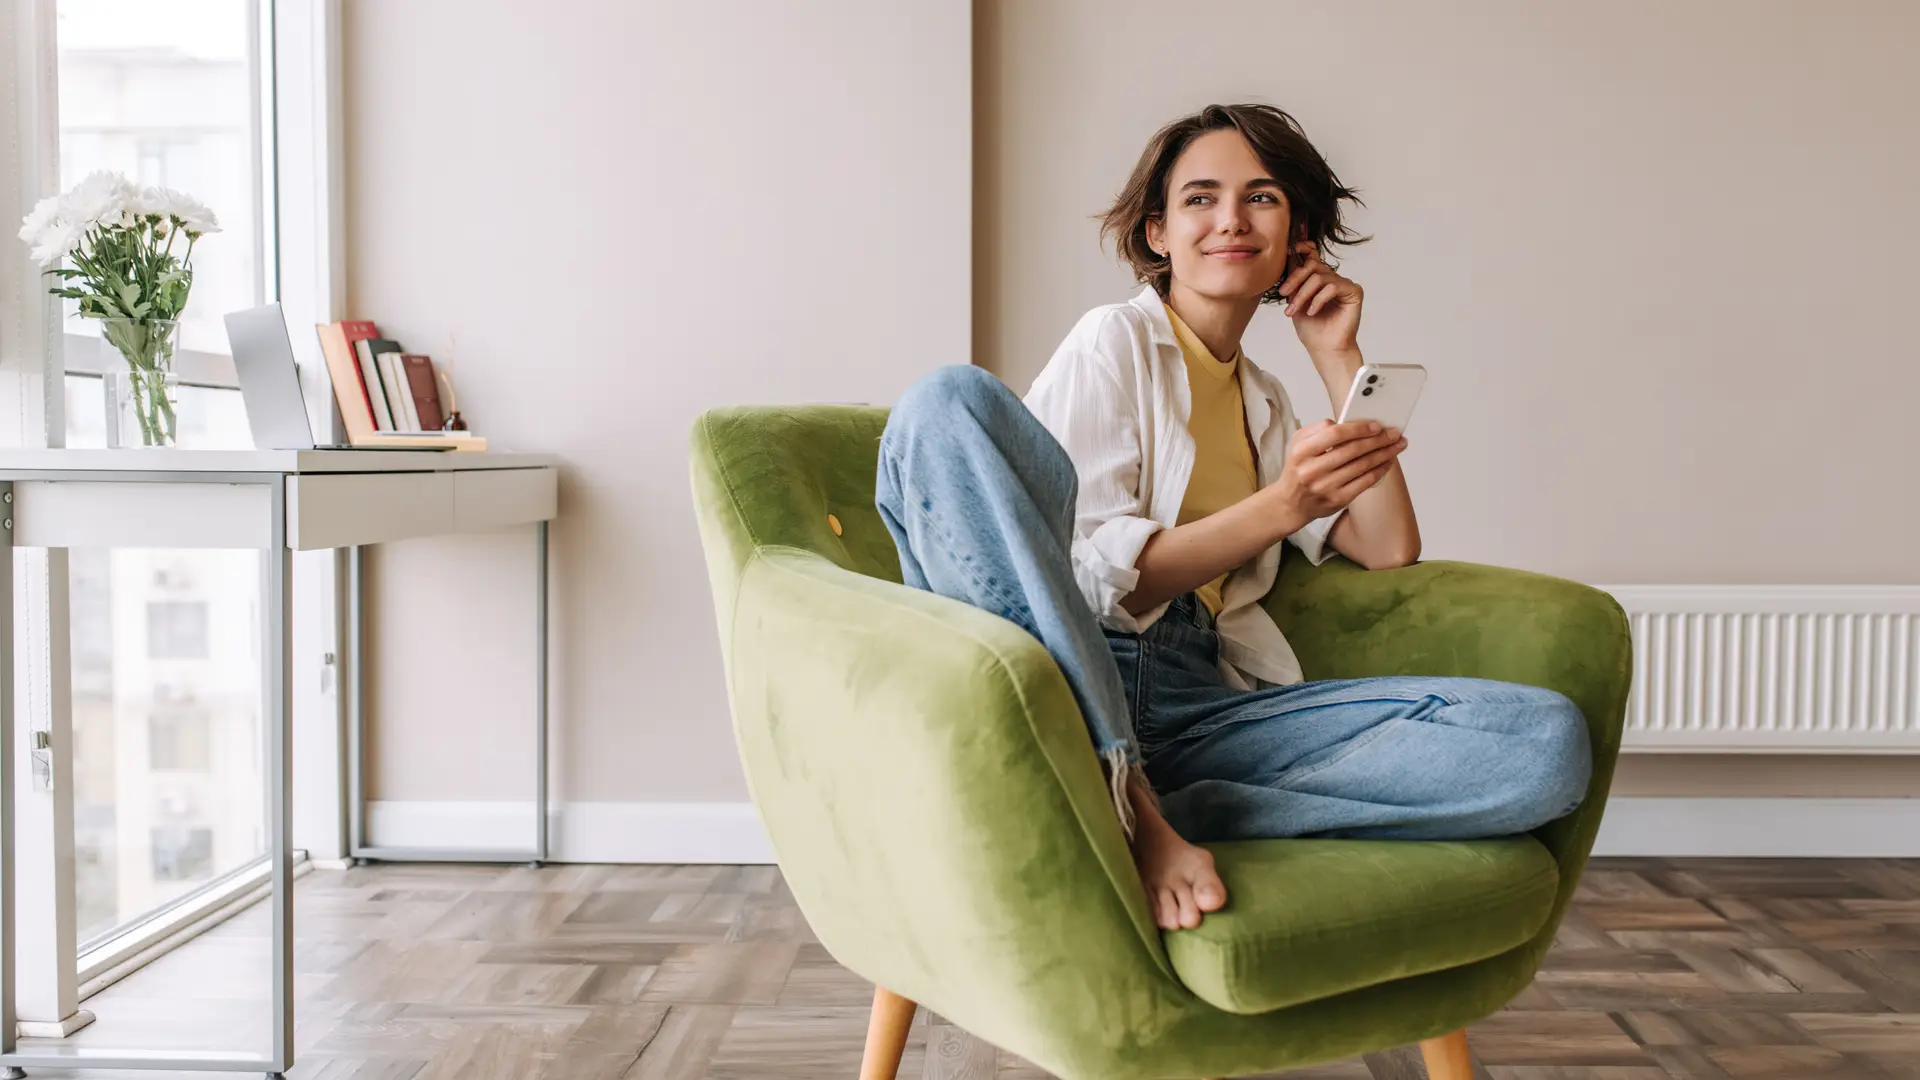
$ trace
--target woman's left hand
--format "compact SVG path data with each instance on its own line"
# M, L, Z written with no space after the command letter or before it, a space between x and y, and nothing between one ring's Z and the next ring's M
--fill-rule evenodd
M1340 275L1321 260L1312 242L1302 242L1296 245L1296 254L1302 260L1280 285L1280 293L1288 299L1283 311L1293 320L1300 341L1313 358L1357 350L1357 335L1364 291L1357 283Z

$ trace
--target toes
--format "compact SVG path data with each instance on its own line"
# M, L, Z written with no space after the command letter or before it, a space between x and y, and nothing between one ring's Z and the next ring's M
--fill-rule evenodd
M1226 894L1223 883L1215 873L1207 872L1196 876L1193 890L1195 902L1200 911L1209 913L1219 911L1225 906Z
M1196 905L1191 888L1183 883L1174 890L1178 903L1179 926L1190 929L1197 927L1201 920L1200 910Z
M1171 890L1162 889L1157 892L1156 905L1156 920L1159 927L1165 930L1174 930L1180 928L1178 904Z

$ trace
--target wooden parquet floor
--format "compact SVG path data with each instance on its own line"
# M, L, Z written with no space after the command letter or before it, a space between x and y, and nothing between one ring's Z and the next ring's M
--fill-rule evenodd
M297 885L299 1062L293 1075L311 1080L700 1080L854 1078L872 988L838 966L813 938L773 867L574 867L526 868L402 865L310 873ZM1478 1069L1489 1080L1882 1080L1920 1077L1920 860L1596 860L1536 982L1504 1010L1469 1030ZM257 1048L264 1043L265 913L246 911L89 1001L101 1019L76 1040L98 1046ZM1032 1080L1046 1074L924 1011L916 1019L901 1077ZM1418 1052L1404 1048L1285 1074L1293 1080L1419 1080ZM164 1074L90 1072L100 1080Z

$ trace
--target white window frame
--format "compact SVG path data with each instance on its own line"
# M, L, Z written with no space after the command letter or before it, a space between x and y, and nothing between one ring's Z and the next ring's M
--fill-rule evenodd
M75 936L70 684L65 551L21 551L16 643L19 731L46 730L52 743L54 792L35 791L27 747L20 752L18 843L20 942L45 941L45 949L22 948L16 971L22 1033L64 1035L91 1020L78 1002L233 911L264 884L269 869L264 855L79 950ZM266 140L255 157L254 185L257 221L258 302L279 299L293 328L340 319L344 287L340 67L341 0L250 0L254 129ZM0 55L18 74L0 78L0 104L17 104L13 114L0 116L0 209L14 211L0 225L0 344L0 429L14 445L64 446L64 376L101 374L98 347L89 337L61 332L61 310L13 234L24 211L58 185L56 0L0 0ZM344 638L341 597L345 552L294 553L293 689L294 843L320 865L344 865L345 856L344 711L337 674ZM342 433L316 338L292 333L318 436L338 442ZM176 360L184 384L238 389L231 356L182 349ZM18 148L19 161L6 161L8 145Z

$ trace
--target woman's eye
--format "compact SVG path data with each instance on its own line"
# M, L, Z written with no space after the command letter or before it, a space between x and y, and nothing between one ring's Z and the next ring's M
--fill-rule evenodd
M1264 200L1270 202L1278 202L1271 193L1261 192L1253 195L1251 199L1258 200Z
M1212 200L1210 196L1202 195L1194 195L1187 198L1186 205L1191 206L1204 205Z

